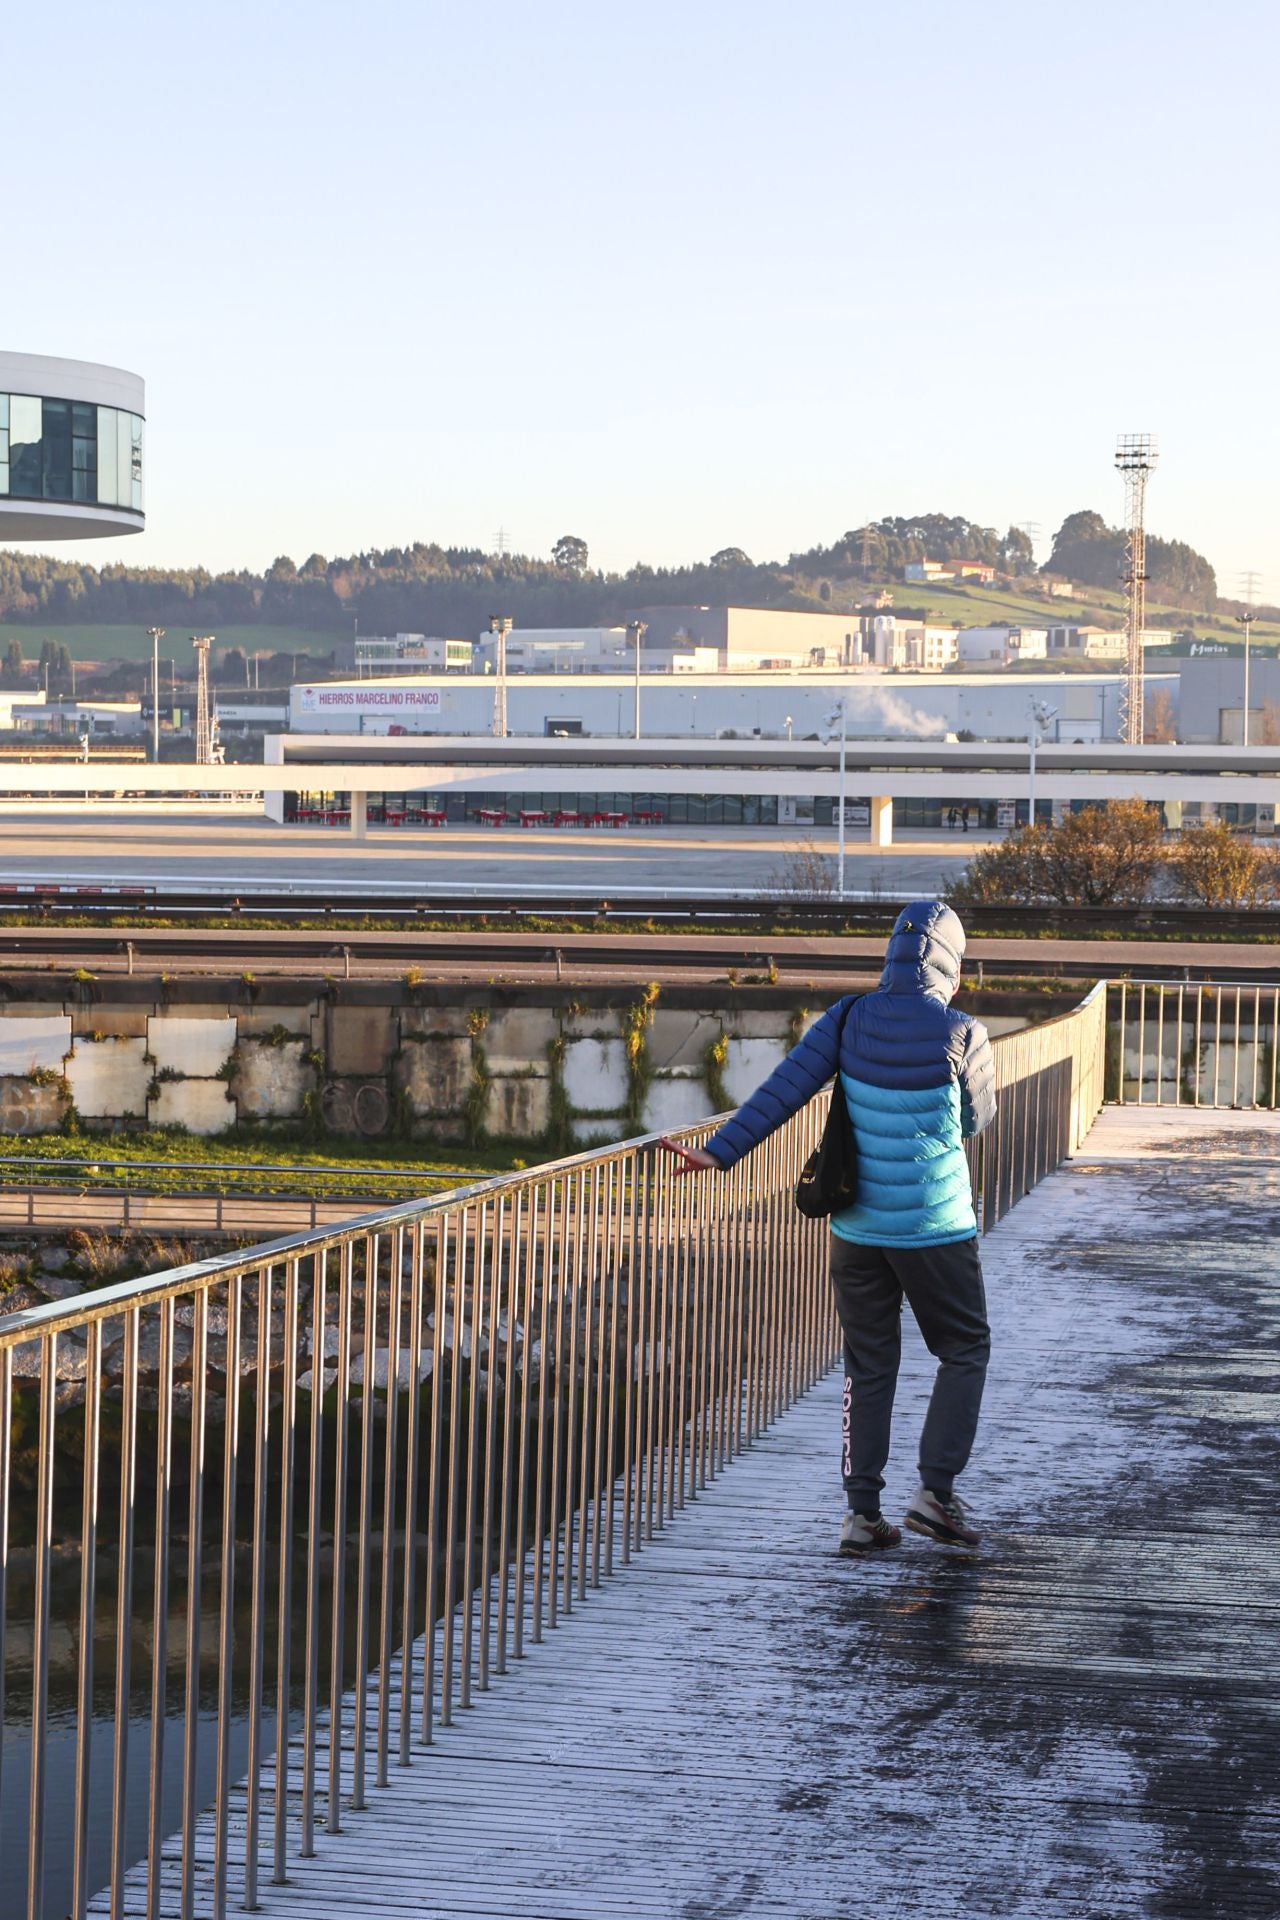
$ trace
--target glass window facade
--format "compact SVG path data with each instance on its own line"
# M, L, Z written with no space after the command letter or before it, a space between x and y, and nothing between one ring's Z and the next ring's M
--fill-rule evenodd
M647 810L676 825L778 825L778 796L733 796L686 794L657 795L635 792L574 791L460 792L455 789L443 793L424 790L389 795L375 791L367 794L368 818L374 822L384 819L388 805L394 811L405 810L411 817L424 810L444 812L450 824L466 823L482 809L504 810L513 820L523 811L540 811L550 815L563 810L584 814L617 812L634 816ZM291 821L350 807L349 792L336 791L285 793L284 818Z
M143 469L144 423L139 415L84 402L17 394L0 394L0 498L61 501L120 508L140 514L143 510Z

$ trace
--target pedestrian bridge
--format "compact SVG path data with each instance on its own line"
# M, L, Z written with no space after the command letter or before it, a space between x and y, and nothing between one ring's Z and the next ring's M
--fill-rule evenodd
M637 1143L95 1297L0 1323L0 1439L10 1474L7 1727L0 1810L19 1797L20 1833L5 1827L9 1912L58 1913L215 1916L243 1906L301 1920L348 1916L788 1916L1272 1920L1280 1907L1273 1388L1280 1287L1280 1156L1265 1034L1255 1031L1251 1108L1213 1106L1226 1083L1191 991L1111 1039L1117 1091L1141 1101L1102 1110L1106 999L997 1044L1001 1115L975 1160L995 1349L979 1450L964 1484L988 1534L979 1556L956 1556L915 1538L871 1565L837 1558L839 1386L820 1232L791 1210L788 1190L821 1116L806 1114L724 1179L673 1181L670 1164ZM905 1499L931 1364L910 1335L889 1494ZM58 1465L81 1453L87 1494Z

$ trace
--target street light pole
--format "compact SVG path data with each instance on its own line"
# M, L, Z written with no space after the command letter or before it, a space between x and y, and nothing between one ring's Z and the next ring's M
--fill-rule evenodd
M845 893L847 729L847 694L840 699L841 728L839 770L839 817L837 879L837 892L839 900L843 900Z
M826 717L826 726L831 729L839 717L840 729L837 860L837 896L843 901L845 890L846 833L847 737L847 692L840 696L838 704Z
M1256 611L1250 606L1244 613L1236 616L1237 623L1244 629L1243 715L1242 744L1247 748L1249 744L1250 699L1250 654L1251 628L1257 617Z
M491 615L489 621L489 630L496 638L496 672L492 732L495 737L505 738L508 730L507 701L507 666L506 647L507 637L514 626L511 617Z
M1028 824L1033 827L1035 823L1036 793L1036 755L1041 736L1041 727L1047 727L1051 720L1056 717L1057 710L1032 697L1028 703L1029 725L1028 735L1029 757L1029 778L1028 793L1029 803Z
M153 677L152 681L153 703L152 734L152 761L158 764L160 758L159 743L159 640L165 636L165 630L154 627L148 630L153 645Z
M629 623L628 630L632 637L635 651L634 668L634 737L637 742L641 739L641 647L642 639L647 629L646 623L637 620Z

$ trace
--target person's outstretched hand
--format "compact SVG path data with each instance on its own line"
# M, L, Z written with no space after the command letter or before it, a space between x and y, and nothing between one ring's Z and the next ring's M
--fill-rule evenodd
M683 1146L662 1135L657 1143L676 1157L680 1163L673 1171L673 1177L683 1177L695 1171L720 1170L720 1163L710 1154L701 1148Z

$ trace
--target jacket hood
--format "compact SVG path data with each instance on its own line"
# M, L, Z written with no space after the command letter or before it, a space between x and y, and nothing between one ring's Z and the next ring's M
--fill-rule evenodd
M961 964L966 945L963 925L954 911L940 900L927 900L910 903L899 915L888 943L885 964L880 983L882 989L892 993L915 993L932 996L949 1003L959 985Z

